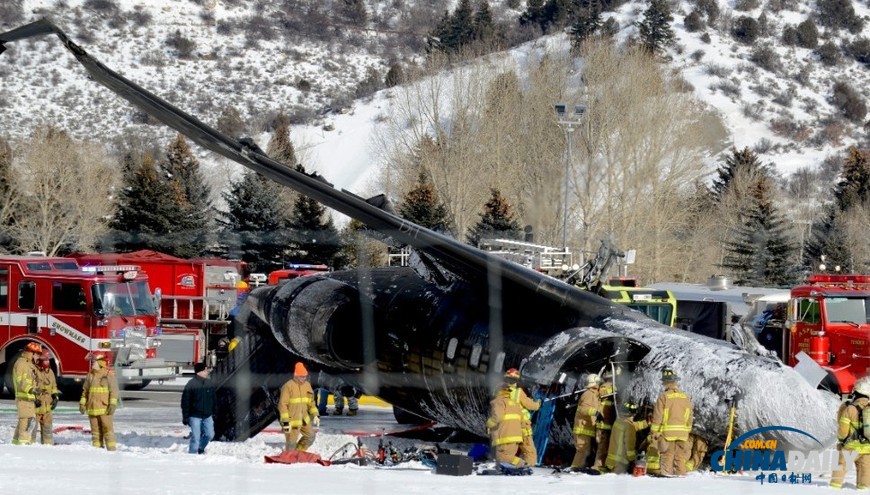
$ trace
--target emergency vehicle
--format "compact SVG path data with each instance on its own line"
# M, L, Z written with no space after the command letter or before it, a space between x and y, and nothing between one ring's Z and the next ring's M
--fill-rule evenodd
M52 353L52 365L61 386L85 379L90 364L87 358L93 350L110 351L120 385L143 385L152 380L174 379L180 372L178 365L158 357L158 349L161 345L156 312L146 274L137 266L95 266L83 268L72 258L33 256L0 256L0 368L6 387L13 391L12 366L17 355L30 342L39 343Z
M203 361L208 350L214 348L220 338L226 336L231 312L239 300L240 291L246 290L246 285L242 280L244 263L214 258L192 259L183 259L150 250L141 250L129 253L93 253L72 255L83 265L118 264L135 264L147 273L159 310L159 323L163 336L161 355L176 362L189 365Z

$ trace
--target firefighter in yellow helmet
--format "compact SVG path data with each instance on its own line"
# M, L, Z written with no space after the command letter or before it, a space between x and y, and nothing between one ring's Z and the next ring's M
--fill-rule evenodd
M861 378L855 385L853 389L853 401L840 408L837 433L839 444L842 444L841 451L852 451L857 452L855 463L857 473L856 478L856 488L860 490L870 487L870 441L868 441L870 426L870 410L866 410L870 404L870 378ZM840 455L839 469L833 473L830 485L838 488L842 486L846 468L844 456Z
M29 342L14 363L13 370L14 389L18 421L13 437L12 443L18 445L26 445L31 443L31 429L34 423L36 415L37 386L36 381L36 360L42 350L41 345L35 342Z
M540 408L542 402L532 400L519 385L520 373L516 368L510 368L505 375L505 381L511 388L511 398L521 406L522 412L521 426L523 439L520 449L520 454L525 463L532 466L537 464L537 452L534 444L532 423L531 418L531 412L536 411Z
M599 375L592 373L586 376L584 391L580 397L574 419L573 430L576 451L571 466L572 470L580 470L588 467L587 459L592 446L592 442L596 434L595 424L601 418L601 407L599 393L599 388L601 381Z
M601 409L600 416L596 423L596 454L594 463L592 469L599 472L603 472L607 470L606 465L611 431L616 418L616 409L614 405L614 399L616 391L613 382L606 382L600 386L599 390Z
M610 435L607 453L606 468L613 473L622 474L628 472L637 457L637 433L648 426L646 419L639 414L637 405L631 402L626 402L619 405L619 418L615 421Z
M57 404L59 396L55 375L50 366L50 360L51 356L48 349L44 349L41 354L37 368L36 377L37 390L36 411L36 419L39 427L41 443L47 445L53 445L53 411Z
M666 368L662 373L662 381L665 389L660 395L654 408L650 434L651 442L658 446L661 474L667 476L677 475L683 477L686 473L686 462L689 458L691 453L691 446L689 442L689 437L693 424L693 412L691 402L687 395L678 389L677 383L679 378L672 369Z
M114 451L117 447L113 424L113 415L118 405L119 391L118 383L112 368L109 354L104 351L94 351L90 356L92 361L91 368L84 382L79 408L81 413L88 415L91 429L92 445L98 448L104 447L110 451Z
M490 404L490 415L487 421L487 432L491 438L491 442L496 454L496 461L502 463L508 463L514 466L521 466L527 463L518 455L523 442L522 423L523 407L518 400L513 397L520 375L516 369L512 368L505 373L504 381L499 387Z
M314 442L316 434L313 428L319 427L320 418L314 398L314 393L311 385L308 381L308 372L303 363L297 362L294 369L294 376L281 387L278 405L280 423L285 436L285 450L291 450L306 451Z

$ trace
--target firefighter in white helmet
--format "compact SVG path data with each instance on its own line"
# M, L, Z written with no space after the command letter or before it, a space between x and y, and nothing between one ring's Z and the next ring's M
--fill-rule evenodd
M596 422L602 418L599 391L601 380L598 374L590 373L586 378L586 388L580 397L575 415L573 430L576 450L571 466L572 470L581 470L588 467L587 458L591 450L593 440L596 434Z
M853 391L853 400L844 404L840 409L838 416L838 445L841 451L846 450L858 452L855 463L857 473L856 480L857 489L865 489L870 487L870 423L870 410L868 406L870 402L870 378L863 378L855 384ZM830 485L837 488L842 487L846 469L844 456L840 453L838 470L833 472Z

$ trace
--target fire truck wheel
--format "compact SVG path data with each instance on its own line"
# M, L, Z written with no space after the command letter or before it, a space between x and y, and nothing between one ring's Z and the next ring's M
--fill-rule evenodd
M4 384L10 395L14 395L14 384L11 369L9 368L7 363L2 363L0 366L0 384L0 395L3 392Z
M141 383L124 385L124 389L127 390L141 390L148 386L151 382L151 380L143 380Z

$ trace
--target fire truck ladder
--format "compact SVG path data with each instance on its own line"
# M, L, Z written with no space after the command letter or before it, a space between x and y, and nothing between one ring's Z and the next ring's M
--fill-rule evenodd
M226 300L197 296L172 296L172 318L166 318L162 321L169 323L204 323L220 325L225 325L228 323L229 313L231 309ZM201 302L203 318L199 319L193 318L195 307L197 302ZM181 318L178 311L185 306L186 302L186 314L190 318ZM215 313L214 319L210 316Z

